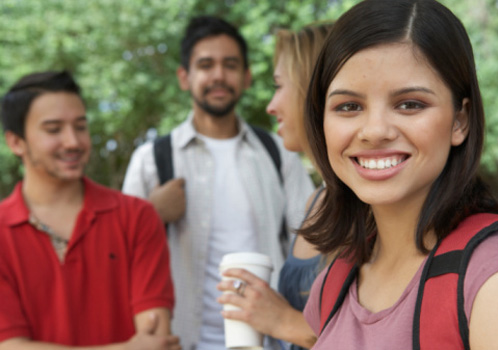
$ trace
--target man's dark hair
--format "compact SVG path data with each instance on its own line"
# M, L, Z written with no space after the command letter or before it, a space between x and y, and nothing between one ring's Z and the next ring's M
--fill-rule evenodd
M191 55L193 48L198 42L206 38L221 35L227 35L236 41L240 49L243 59L245 68L248 69L247 45L246 41L235 27L221 18L210 16L199 16L191 19L185 31L185 34L181 42L181 64L188 72Z
M26 118L33 101L39 96L47 92L66 92L76 94L81 98L80 88L69 72L65 71L49 71L33 73L25 76L15 83L1 100L0 112L2 124L4 132L10 131L24 139L25 124Z

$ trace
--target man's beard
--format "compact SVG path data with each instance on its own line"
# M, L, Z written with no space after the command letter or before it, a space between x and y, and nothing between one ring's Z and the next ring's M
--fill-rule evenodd
M192 97L197 105L204 111L210 115L220 118L224 117L231 113L234 109L240 98L240 96L236 96L234 89L228 86L218 84L204 89L202 96L205 97L212 89L217 88L223 88L229 91L232 95L233 99L228 102L224 105L218 106L213 105L208 102L207 99L199 100L195 95L191 94Z

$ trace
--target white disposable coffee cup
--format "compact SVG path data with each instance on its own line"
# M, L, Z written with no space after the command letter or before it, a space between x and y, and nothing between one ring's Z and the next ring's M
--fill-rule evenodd
M220 264L219 268L221 272L231 268L241 268L246 270L265 281L269 282L273 266L270 257L263 254L251 252L240 252L238 253L232 253L224 255ZM241 321L224 319L225 333L225 343L227 348L232 349L263 349L263 334L258 332L247 323ZM223 305L224 310L238 310L239 308L233 305L227 304ZM227 277L222 278L227 279Z

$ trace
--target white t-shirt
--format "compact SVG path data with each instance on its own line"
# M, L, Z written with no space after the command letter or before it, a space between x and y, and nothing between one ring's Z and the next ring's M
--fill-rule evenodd
M215 300L222 293L215 288L221 279L218 267L223 255L234 252L245 251L257 251L257 236L249 200L241 181L237 165L236 150L238 143L238 137L227 139L214 139L202 136L207 148L210 152L215 165L215 171L214 180L211 230L209 242L209 252L205 272L203 299L202 325L197 350L220 350L225 349L223 319L220 313L223 307Z

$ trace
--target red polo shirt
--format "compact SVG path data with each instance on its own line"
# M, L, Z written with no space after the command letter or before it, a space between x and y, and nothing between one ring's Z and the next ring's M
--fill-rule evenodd
M155 307L165 307L171 310L174 302L168 250L163 225L153 207L147 202L98 185L87 179L83 179L85 188L84 203L68 245L64 263L60 262L48 236L28 223L29 213L21 194L21 184L17 185L11 196L0 203L0 341L14 337L27 337L34 340L69 345L98 345L126 341L135 333L133 319L136 313Z

